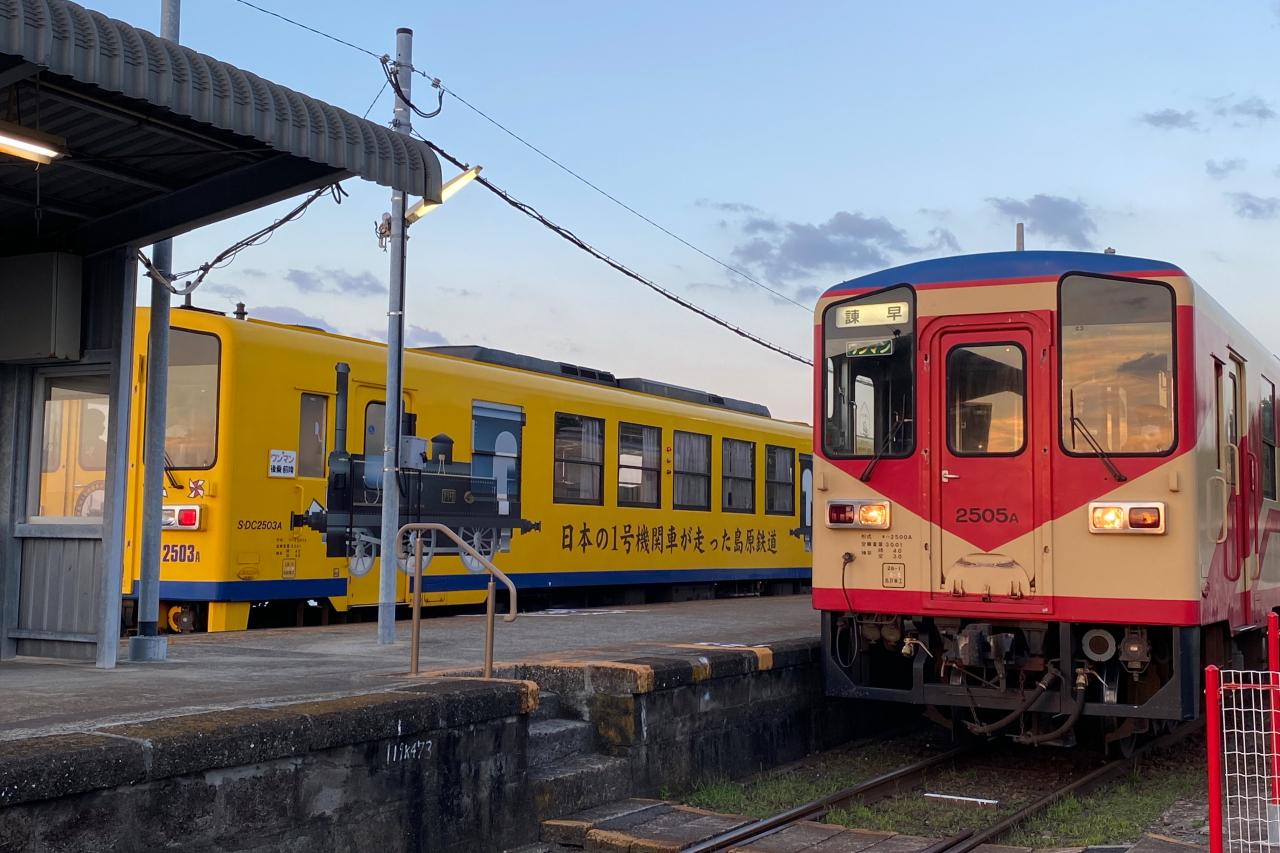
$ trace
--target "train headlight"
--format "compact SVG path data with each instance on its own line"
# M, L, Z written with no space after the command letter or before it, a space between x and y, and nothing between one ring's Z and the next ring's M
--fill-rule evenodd
M827 527L836 528L889 529L891 516L891 503L883 500L836 500L828 502Z
M1122 533L1161 534L1165 532L1165 505L1161 502L1134 503L1130 502L1094 502L1089 505L1089 528L1091 533Z

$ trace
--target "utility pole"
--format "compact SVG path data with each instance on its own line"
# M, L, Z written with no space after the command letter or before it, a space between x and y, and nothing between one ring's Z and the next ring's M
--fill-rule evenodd
M143 514L140 548L141 571L137 592L137 635L130 638L129 655L132 661L164 661L167 656L167 638L159 634L159 585L165 463L165 446L171 291L157 276L151 276L150 317L144 449L144 481ZM162 0L161 17L161 38L179 43L181 0ZM153 263L166 280L172 275L172 239L165 239L153 247Z
M399 460L404 352L403 344L407 229L405 219L407 198L404 191L394 190L392 196L390 244L390 276L387 339L387 371L384 434L378 622L378 644L395 643L395 612L397 561L396 535L398 531L400 511ZM411 110L405 100L411 98L412 68L412 29L400 28L396 34L395 72L400 92L396 94L392 128L405 136L411 134Z

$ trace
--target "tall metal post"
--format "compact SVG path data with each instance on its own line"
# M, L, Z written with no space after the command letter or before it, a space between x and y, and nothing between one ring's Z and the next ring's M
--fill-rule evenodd
M390 248L390 276L387 336L387 369L383 461L383 476L378 621L378 644L392 644L395 640L395 610L397 563L396 535L400 526L399 445L403 391L403 344L406 258L406 193L395 189L392 196ZM412 29L400 28L396 34L396 67L399 87L405 98L396 95L393 123L394 130L406 135L411 134L411 111L404 99L411 98L412 68Z
M159 634L159 586L163 498L165 471L165 444L171 291L165 284L152 278L151 288L145 432L143 457L145 472L141 539L139 552L141 563L140 577L137 589L137 635L130 639L130 659L136 661L161 661L167 658L167 639ZM162 0L161 21L161 38L177 43L179 39L181 0ZM172 240L164 240L153 247L153 264L167 279L172 273Z

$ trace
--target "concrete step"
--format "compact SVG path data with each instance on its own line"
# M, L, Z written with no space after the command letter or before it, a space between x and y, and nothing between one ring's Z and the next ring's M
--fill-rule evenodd
M530 768L528 778L533 788L537 817L539 821L571 814L598 805L629 796L631 791L630 767L628 760L593 754L583 754L568 757L547 765Z
M514 848L507 849L504 853L567 853L567 851L577 851L577 853L581 853L582 847L568 847L553 843L539 841Z
M562 708L561 701L558 694L550 691L539 690L539 705L531 717L536 720L552 719L560 717Z
M527 752L529 768L543 767L573 755L592 751L593 743L593 728L589 723L565 719L547 719L533 721L529 726L529 735Z

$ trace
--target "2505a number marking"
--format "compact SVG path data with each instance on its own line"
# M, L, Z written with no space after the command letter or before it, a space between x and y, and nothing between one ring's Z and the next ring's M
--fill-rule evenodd
M958 507L956 511L955 522L960 523L1018 523L1018 515L1003 507L990 508L970 507Z

